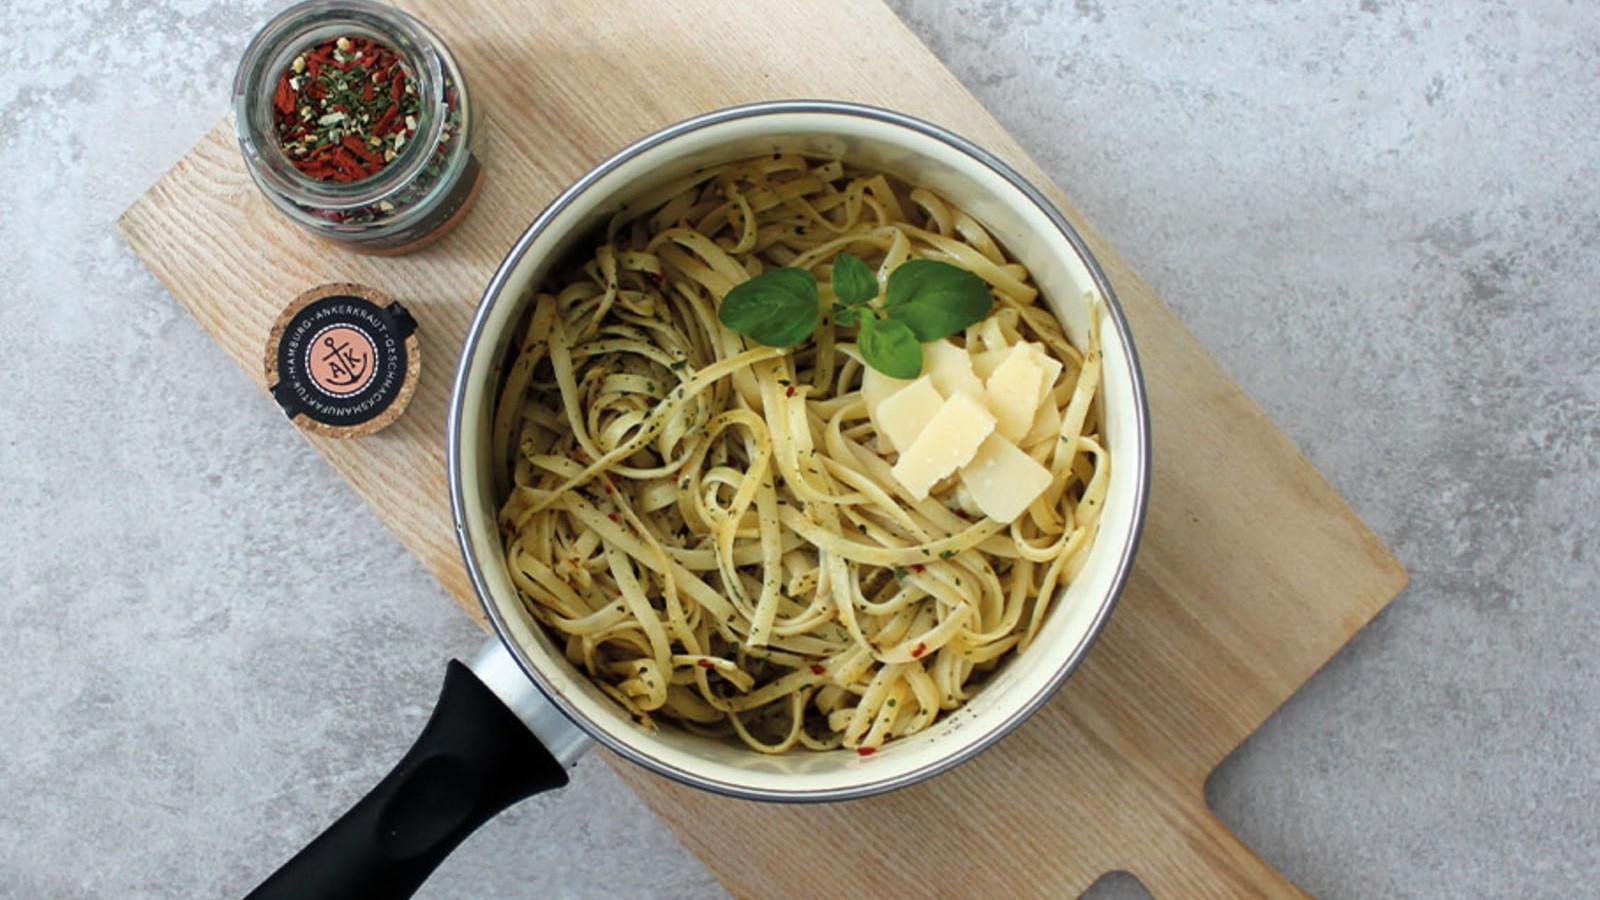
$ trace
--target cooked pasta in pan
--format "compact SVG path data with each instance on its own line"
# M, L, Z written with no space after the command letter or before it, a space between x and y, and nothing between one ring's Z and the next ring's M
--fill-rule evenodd
M924 189L836 162L771 154L699 172L621 209L586 249L540 287L505 369L494 424L506 565L528 609L581 669L644 726L663 718L695 731L735 738L764 753L845 748L864 754L927 727L970 697L1007 655L1024 650L1089 553L1110 475L1099 419L1099 347L1093 325L1082 347L1073 346L1029 279L976 220ZM944 283L981 279L978 312L950 319ZM769 347L749 335L784 333Z

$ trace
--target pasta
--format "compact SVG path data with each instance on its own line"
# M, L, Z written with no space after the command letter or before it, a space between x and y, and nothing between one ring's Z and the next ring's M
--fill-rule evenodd
M1098 424L1099 349L1093 331L1081 353L1043 306L1025 268L1010 260L976 221L929 191L834 162L780 154L745 160L688 176L617 212L587 254L542 286L507 362L493 424L506 565L529 611L564 648L567 658L644 726L664 717L692 731L738 739L761 753L847 748L866 755L895 738L919 732L972 696L995 666L1033 641L1056 593L1080 571L1092 542L1110 471ZM792 266L818 273L827 298L827 265L846 250L886 274L910 258L946 260L978 274L996 300L990 320L959 335L968 343L1004 338L1041 342L1064 367L1047 394L1062 424L1028 453L1051 472L1051 484L1014 523L974 516L949 484L918 502L897 483L861 393L864 365L850 330L825 320L812 340L788 350L750 344L718 323L718 302L735 285L772 266Z

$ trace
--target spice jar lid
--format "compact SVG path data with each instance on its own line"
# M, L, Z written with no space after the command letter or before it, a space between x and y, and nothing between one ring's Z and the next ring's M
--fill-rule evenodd
M375 289L352 283L331 283L307 290L287 306L271 330L264 356L268 389L293 422L307 432L338 438L362 437L382 429L399 417L415 391L421 364L415 321L405 308Z

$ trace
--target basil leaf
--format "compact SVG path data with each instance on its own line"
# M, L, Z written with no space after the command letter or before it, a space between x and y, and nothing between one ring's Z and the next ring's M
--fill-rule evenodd
M864 261L849 253L840 253L835 258L832 269L832 287L842 306L862 306L877 296L879 289L876 277Z
M927 342L947 337L986 317L992 308L993 299L984 281L970 271L937 260L910 260L897 267L890 276L883 308L889 317L908 326L918 341Z
M718 311L718 318L726 327L764 345L775 347L792 347L812 335L820 323L821 311L816 278L809 272L800 268L783 267L769 270L735 287L726 294Z
M923 354L921 346L911 329L904 323L892 319L880 320L872 316L868 316L862 320L858 343L862 355L867 363L884 374L903 379L914 379L920 375L923 365Z
M870 309L862 306L841 306L836 304L832 311L833 320L836 324L846 327L856 326L860 323L864 309L871 316Z

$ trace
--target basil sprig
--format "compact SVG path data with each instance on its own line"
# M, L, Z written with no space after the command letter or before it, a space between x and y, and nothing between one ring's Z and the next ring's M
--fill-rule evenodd
M857 256L840 252L833 262L832 281L836 300L829 313L840 326L859 327L858 346L865 361L874 368L896 378L909 379L919 376L924 362L921 344L947 337L988 316L994 301L985 283L973 272L936 260L909 260L891 272L881 303L872 303L881 293L872 270ZM766 346L793 347L812 335L820 324L822 311L816 279L808 270L786 267L768 270L728 291L719 310L719 320L730 329Z
M764 345L776 347L791 347L811 336L819 325L821 316L819 293L816 279L806 270L784 267L769 270L735 287L727 293L719 310L719 318L726 326Z

